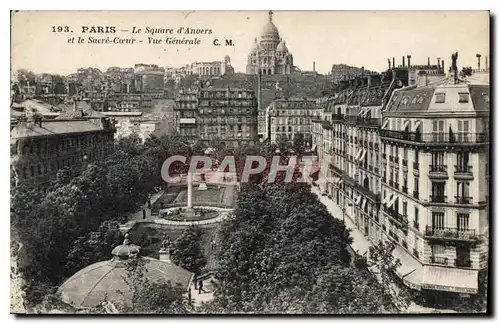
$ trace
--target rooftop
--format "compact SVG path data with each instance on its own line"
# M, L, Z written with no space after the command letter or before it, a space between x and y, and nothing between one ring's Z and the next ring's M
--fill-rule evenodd
M153 282L170 281L173 285L179 284L187 291L194 277L194 274L183 268L166 261L162 261L148 257L140 257L139 254L140 247L131 244L127 234L125 240L122 245L117 246L113 251L114 256L111 260L98 262L84 268L76 273L68 279L60 286L59 291L63 301L77 308L86 308L95 306L101 304L105 298L114 304L121 304L130 305L131 301L133 297L133 293L125 280L127 274L126 269L127 264L132 258L139 257L144 263L145 270L144 274L147 279Z
M20 123L13 128L11 132L11 139L20 138L57 135L66 134L72 134L90 132L96 132L104 129L87 120L69 119L65 120L63 119L57 120L42 121L41 125L37 123L32 123L31 126L26 123Z

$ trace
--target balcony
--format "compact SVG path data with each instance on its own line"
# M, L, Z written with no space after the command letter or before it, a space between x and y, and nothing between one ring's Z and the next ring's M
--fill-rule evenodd
M389 161L392 162L393 162L394 157L393 156L389 156Z
M382 153L382 159L385 160L387 159L387 157L386 153Z
M387 183L387 179L384 177L383 176L382 181L383 183Z
M419 259L419 254L418 250L414 249L413 251L413 255L418 259Z
M456 267L467 268L471 268L472 266L472 260L468 259L463 259L457 258L454 263Z
M455 134L447 132L439 133L427 133L407 132L401 131L381 130L380 134L381 138L386 138L391 139L402 140L420 143L445 144L485 144L489 142L489 138L487 133L459 133Z
M394 158L393 156L393 162L397 164L399 164L399 157L395 156Z
M379 144L377 143L374 144L374 149L375 151L379 151Z
M415 170L419 170L419 163L417 162L413 162L413 169Z
M413 223L413 227L418 230L419 230L419 222L415 221Z
M438 196L431 196L430 198L430 202L435 203L446 203L447 201L447 196L440 195Z
M455 202L458 204L471 204L472 202L472 197L459 196L455 196Z
M473 180L472 165L460 166L455 165L454 177L458 180Z
M378 167L374 167L374 173L378 174L379 172L379 168Z
M389 186L393 187L394 181L393 180L389 180Z
M405 167L409 166L408 165L408 160L404 159L402 161L402 165Z
M408 188L405 186L403 186L402 189L403 193L408 194Z
M396 182L395 181L393 187L398 190L399 190L399 184Z
M448 258L444 257L431 256L431 263L436 264L444 265L448 265Z
M438 240L443 241L449 241L447 240L457 241L474 242L478 240L475 230L463 229L453 228L449 227L437 228L432 228L432 226L427 226L425 232L424 236L428 239Z
M448 177L447 169L447 165L429 165L429 178L440 179L447 179Z
M370 190L370 189L358 184L354 187L365 196L376 202L379 202L380 200L380 194L376 194Z

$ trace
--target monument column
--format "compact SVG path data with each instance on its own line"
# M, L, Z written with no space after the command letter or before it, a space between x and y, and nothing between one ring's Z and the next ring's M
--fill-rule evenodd
M187 208L192 208L192 203L193 185L193 181L192 174L189 170L188 172L187 179L188 186L187 191L188 196L187 199Z

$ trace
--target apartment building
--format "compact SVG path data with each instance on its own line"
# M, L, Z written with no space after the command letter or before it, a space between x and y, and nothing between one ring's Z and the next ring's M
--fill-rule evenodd
M488 245L487 241L488 221L488 175L489 125L489 85L456 79L452 76L439 84L411 87L394 91L391 99L382 113L383 122L380 133L382 144L382 186L383 196L380 221L384 230L402 248L398 255L411 267L414 274L406 279L414 286L424 289L473 294L478 290L478 271L487 268ZM409 274L401 273L402 278Z
M246 142L248 143L253 142L257 139L257 99L253 90L233 88L215 88L209 87L194 90L184 91L178 95L176 99L175 116L175 127L180 134L187 137L193 141L197 140L208 143L218 142L223 144L230 148L236 148Z
M457 77L455 57L454 72L447 76L443 73L425 71L417 73L413 82L409 66L392 68L384 74L340 81L338 92L334 97L318 99L317 104L322 108L322 116L312 120L312 141L321 166L321 176L327 183L320 189L338 205L345 216L353 220L360 232L372 242L391 240L397 245L393 253L403 264L395 271L404 284L413 289L424 292L468 295L478 293L478 272L487 268L488 248L488 163L489 137L489 82L484 70L474 72L469 76Z
M71 119L56 119L52 120L30 119L15 126L11 131L11 170L16 183L25 182L40 184L47 184L56 177L58 170L66 168L73 172L80 172L88 163L104 158L112 153L114 144L113 136L116 130L108 118L101 118L100 123L93 122L87 118Z
M280 138L292 141L297 134L301 134L304 139L304 143L306 147L310 147L312 142L311 121L318 111L316 108L316 101L312 99L301 98L297 99L274 99L266 110L266 128L268 131L268 137L273 144Z

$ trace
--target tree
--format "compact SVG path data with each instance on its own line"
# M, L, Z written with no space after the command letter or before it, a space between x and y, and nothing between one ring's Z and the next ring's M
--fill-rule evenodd
M170 249L170 255L174 263L192 272L196 275L200 275L203 268L206 264L206 259L203 253L202 242L202 232L197 226L188 226L182 233L173 243Z
M395 305L399 310L403 310L407 309L414 297L411 291L405 287L396 285L395 276L396 271L401 265L400 260L394 257L393 252L396 246L390 241L380 241L379 243L370 246L369 253L370 261L373 263L371 268L375 271L375 275L378 276L382 286L385 287L385 290L388 295L393 296L393 301Z
M97 231L91 232L86 236L76 240L71 250L69 251L67 259L67 267L71 272L75 272L91 264L101 261L107 260L111 258L111 253L114 247L118 246L122 242L124 238L120 231L118 221L105 221L98 227Z
M305 149L305 141L304 134L302 133L296 133L293 138L293 142L292 147L297 155L301 156L304 153Z
M381 285L365 270L351 267L339 266L328 266L318 279L317 283L306 298L308 301L307 305L313 312L343 314L374 314L383 312L396 311L391 301L391 297L385 293Z
M222 224L220 232L220 245L217 251L219 266L215 273L216 278L221 282L221 287L215 303L224 307L231 312L265 312L277 298L288 298L279 294L285 291L291 292L294 300L300 304L299 296L312 289L317 278L327 265L348 265L350 260L347 249L350 239L343 222L331 217L326 209L310 191L309 186L304 184L268 184L262 185L248 184L240 194L234 216Z
M189 302L185 296L184 291L180 284L174 285L169 281L165 281L151 282L145 275L147 270L144 266L144 260L140 258L134 258L127 263L124 279L131 292L131 299L130 303L126 303L118 306L122 312L128 313L147 314L180 314L187 313L190 306Z

